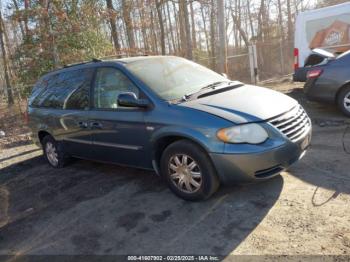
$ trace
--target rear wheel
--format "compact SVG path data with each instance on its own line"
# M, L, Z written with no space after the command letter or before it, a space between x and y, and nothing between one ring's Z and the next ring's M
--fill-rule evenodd
M199 146L187 140L180 140L168 146L163 153L161 159L161 172L171 190L178 196L186 200L201 200L209 198L219 187L219 181L216 174L216 171L207 153Z
M350 86L345 86L340 92L337 97L337 104L340 110L346 115L350 117Z
M62 143L57 141L52 137L48 135L43 138L42 142L44 155L46 159L51 166L56 168L60 168L64 167L67 163L69 159L69 157L64 151Z

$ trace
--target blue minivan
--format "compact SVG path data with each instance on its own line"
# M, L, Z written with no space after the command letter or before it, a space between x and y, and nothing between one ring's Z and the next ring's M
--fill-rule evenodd
M199 200L208 198L217 190L220 184L238 183L264 180L277 175L303 156L310 143L311 135L311 122L305 111L294 99L275 91L230 80L202 66L183 58L170 56L143 56L103 61L99 60L68 66L45 75L36 83L29 101L28 112L33 141L43 148L44 155L52 167L61 168L67 163L70 157L75 157L153 170L166 181L172 191L178 196L187 200Z

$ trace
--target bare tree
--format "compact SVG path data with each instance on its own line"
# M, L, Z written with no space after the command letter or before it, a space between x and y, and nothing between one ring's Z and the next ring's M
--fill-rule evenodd
M235 25L237 30L242 38L246 46L250 45L249 44L248 38L245 31L242 29L241 24L241 20L240 16L238 17L236 16L234 11L232 9L231 13L232 19Z
M26 32L25 34L25 30L21 19L19 22L20 29L23 37L24 39ZM13 2L16 12L18 13L20 12L19 7L17 1L18 0L13 0Z
M216 68L215 48L216 38L216 29L215 31L216 19L215 4L214 0L211 0L211 4L210 19L210 42L211 46L210 59L211 68L214 69Z
M14 103L13 97L11 84L9 76L8 65L7 54L4 41L4 25L3 21L1 7L0 9L0 43L2 54L3 64L5 81L7 94L8 104L11 105Z
M279 22L280 34L283 41L285 37L284 33L283 22L282 15L283 15L282 13L282 9L281 0L277 0L278 10L278 18Z
M176 54L177 50L177 49L175 41L175 36L172 23L171 18L169 4L169 2L167 2L166 5L167 9L167 13L169 26L170 34L173 46L173 49Z
M192 30L192 40L193 48L196 49L197 49L196 36L195 18L195 17L193 5L193 1L191 1L190 4L191 23L192 28L191 32Z
M184 18L185 23L186 39L186 54L187 58L192 60L193 58L192 44L191 35L191 31L190 26L188 9L187 4L187 0L182 0L183 4L183 8L185 19Z
M227 62L226 35L225 19L224 4L224 0L217 0L217 5L218 9L217 16L219 31L219 42L218 63L218 71L221 73L226 73L227 71Z
M109 21L111 29L111 34L116 52L119 52L120 50L120 45L119 41L118 32L116 26L116 15L115 10L113 6L112 0L106 0L107 6L109 13Z
M203 27L206 43L206 49L208 53L210 50L209 38L206 24L206 17L204 13L204 6L205 5L201 4L201 7L200 7L202 19Z
M135 47L135 44L133 27L133 23L130 15L131 9L131 1L126 0L122 0L123 17L126 29L127 36L129 48L132 49L136 48Z
M288 28L288 39L292 39L293 32L292 31L293 29L292 20L291 7L290 0L286 0L287 4L287 14L288 20L287 24Z
M162 55L165 55L166 51L165 50L165 36L163 20L162 12L162 8L163 0L156 0L156 6L158 17L160 29L160 34L161 34L160 38L161 42L161 51Z

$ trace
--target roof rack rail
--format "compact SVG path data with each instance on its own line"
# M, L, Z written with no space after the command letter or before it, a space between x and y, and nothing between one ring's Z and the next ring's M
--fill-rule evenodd
M71 67L85 64L93 62L94 63L98 62L102 62L102 60L101 59L93 58L93 59L89 61L85 61L77 63L68 64L63 66L63 68L67 68Z
M100 57L99 60L101 60L101 61L110 59L115 58L121 58L124 56L120 54L116 54L118 55L112 55Z
M93 62L102 62L102 60L98 58L94 58L90 61Z
M120 54L116 54L107 56L99 57L98 60L103 61L110 59L117 58L117 59L124 58L139 56L149 56L149 54L143 53L132 54L124 53L118 53Z

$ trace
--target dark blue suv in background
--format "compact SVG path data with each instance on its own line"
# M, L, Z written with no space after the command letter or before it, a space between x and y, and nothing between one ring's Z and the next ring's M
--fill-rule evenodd
M182 58L167 56L153 56L118 59L106 61L96 60L66 67L50 73L42 77L35 86L30 97L28 111L33 140L43 148L45 157L52 166L58 168L63 167L70 157L75 157L153 170L163 178L175 194L187 200L198 200L207 198L215 192L221 183L245 182L262 180L275 176L302 157L310 142L311 136L311 121L301 106L293 99L275 91L230 80L202 66Z

